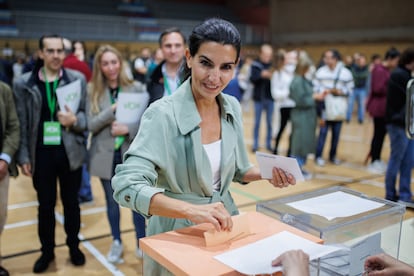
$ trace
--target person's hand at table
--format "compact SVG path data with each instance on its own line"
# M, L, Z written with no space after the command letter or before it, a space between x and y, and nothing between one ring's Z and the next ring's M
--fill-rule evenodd
M414 268L409 265L398 260L387 254L377 254L379 255L369 256L365 261L364 267L365 271L364 275L374 275L389 276L397 275L406 276L404 275L410 276L414 275Z
M272 261L272 266L282 266L283 270L283 276L305 276L309 275L309 255L301 250L291 250L282 254Z

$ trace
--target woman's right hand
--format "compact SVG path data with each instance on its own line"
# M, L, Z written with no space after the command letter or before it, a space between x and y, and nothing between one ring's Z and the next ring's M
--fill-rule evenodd
M205 223L211 223L215 227L216 231L232 231L233 224L231 216L227 210L222 202L217 202L209 204L201 205L191 205L188 211L187 218L191 221L196 224Z

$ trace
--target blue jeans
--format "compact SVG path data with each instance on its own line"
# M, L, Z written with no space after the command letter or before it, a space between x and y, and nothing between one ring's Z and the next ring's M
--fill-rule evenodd
M350 96L349 95L347 116L346 117L347 121L350 121L352 116L353 108L355 100L357 101L357 105L358 119L359 122L363 122L365 113L365 100L367 91L365 87L363 88L354 88L353 92Z
M255 117L254 132L254 136L253 149L256 150L259 148L259 137L258 139L261 120L261 116L264 109L266 112L266 122L267 130L266 143L266 147L268 150L272 150L271 140L272 136L272 120L273 116L274 104L273 100L269 99L265 99L261 101L256 101L254 102L255 108Z
M93 196L91 186L90 179L90 175L87 169L87 165L85 162L82 167L82 179L80 188L79 192L79 196L81 200L84 200L89 201L93 200Z
M80 189L78 194L79 196L80 201L91 201L93 200L92 187L91 189L90 175L88 170L89 156L89 152L87 152L86 159L82 167L82 177ZM86 131L84 132L85 142L85 147L87 142L88 136L88 132Z
M104 179L100 179L104 189L107 208L107 215L109 222L111 230L112 235L114 240L116 239L121 241L120 226L120 211L118 203L114 200L113 195L113 190L111 184L111 180ZM141 215L133 211L132 210L133 216L133 221L135 228L136 236L137 240L145 236L145 218ZM121 154L119 150L115 151L113 166L113 174L116 165L122 163L122 159Z
M398 199L395 186L398 172L400 173L399 186L399 199L405 201L411 201L412 197L410 185L411 183L411 174L414 158L414 140L411 140L406 136L404 128L389 124L387 126L387 131L390 139L391 147L391 151L385 178L386 192L386 199L390 200L394 200Z
M317 143L316 154L316 158L318 158L322 156L323 151L328 131L328 127L332 129L331 144L330 152L329 154L329 158L331 161L335 159L337 150L337 146L339 142L340 130L341 130L342 122L340 121L326 121L324 126L320 127L320 131Z

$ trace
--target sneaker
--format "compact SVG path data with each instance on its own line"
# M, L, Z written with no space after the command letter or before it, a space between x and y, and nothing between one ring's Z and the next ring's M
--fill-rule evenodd
M340 165L341 163L341 161L339 159L335 158L331 159L330 158L330 162L335 165Z
M408 208L414 208L414 201L412 200L405 201L403 200L398 200L397 202L403 205Z
M143 258L143 254L142 250L138 247L137 246L135 253L137 258L142 259Z
M4 267L0 266L0 276L9 276L9 273Z
M384 172L386 172L388 164L380 160L379 161L380 165L382 168Z
M70 249L70 260L73 265L77 266L81 266L85 264L85 255L81 252L79 248L75 247L77 248L74 248Z
M312 173L311 173L307 171L302 169L302 174L305 180L309 180L312 179Z
M321 167L325 166L325 162L321 157L317 157L319 158L316 158L316 164Z
M367 168L368 171L374 173L381 173L381 174L385 173L386 169L386 165L382 162L379 160L375 160L375 161L368 165Z
M42 254L36 261L33 268L33 272L36 273L41 273L47 270L49 266L49 264L53 261L55 257L54 254L49 255L47 254Z
M123 256L123 246L119 240L114 240L111 246L110 250L107 255L107 260L112 263L116 264L123 263L122 254Z

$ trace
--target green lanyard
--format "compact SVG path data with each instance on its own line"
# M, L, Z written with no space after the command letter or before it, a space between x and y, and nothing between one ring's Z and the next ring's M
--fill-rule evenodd
M52 96L55 92L58 84L59 78L56 78L53 83L53 91L50 91L50 86L46 76L44 68L43 68L42 72L45 80L46 93L48 105L51 115L51 121L53 121L54 114L56 107L56 97Z
M115 137L114 148L115 150L119 150L122 145L123 144L125 140L125 136L117 136ZM114 92L116 93L110 93L110 96L111 104L113 104L115 103L117 99L119 94L121 91L120 87L116 88L118 89L114 89ZM111 89L110 90L111 92Z
M167 78L168 77L164 75L163 77L164 79L164 89L166 90L167 94L167 95L171 95L172 93L171 88L170 90L169 82Z
M111 104L114 104L116 102L116 98L117 99L120 92L120 87L117 87L116 90L114 89L115 90L115 94L113 93L111 93L112 88L111 90L110 88L110 96Z

